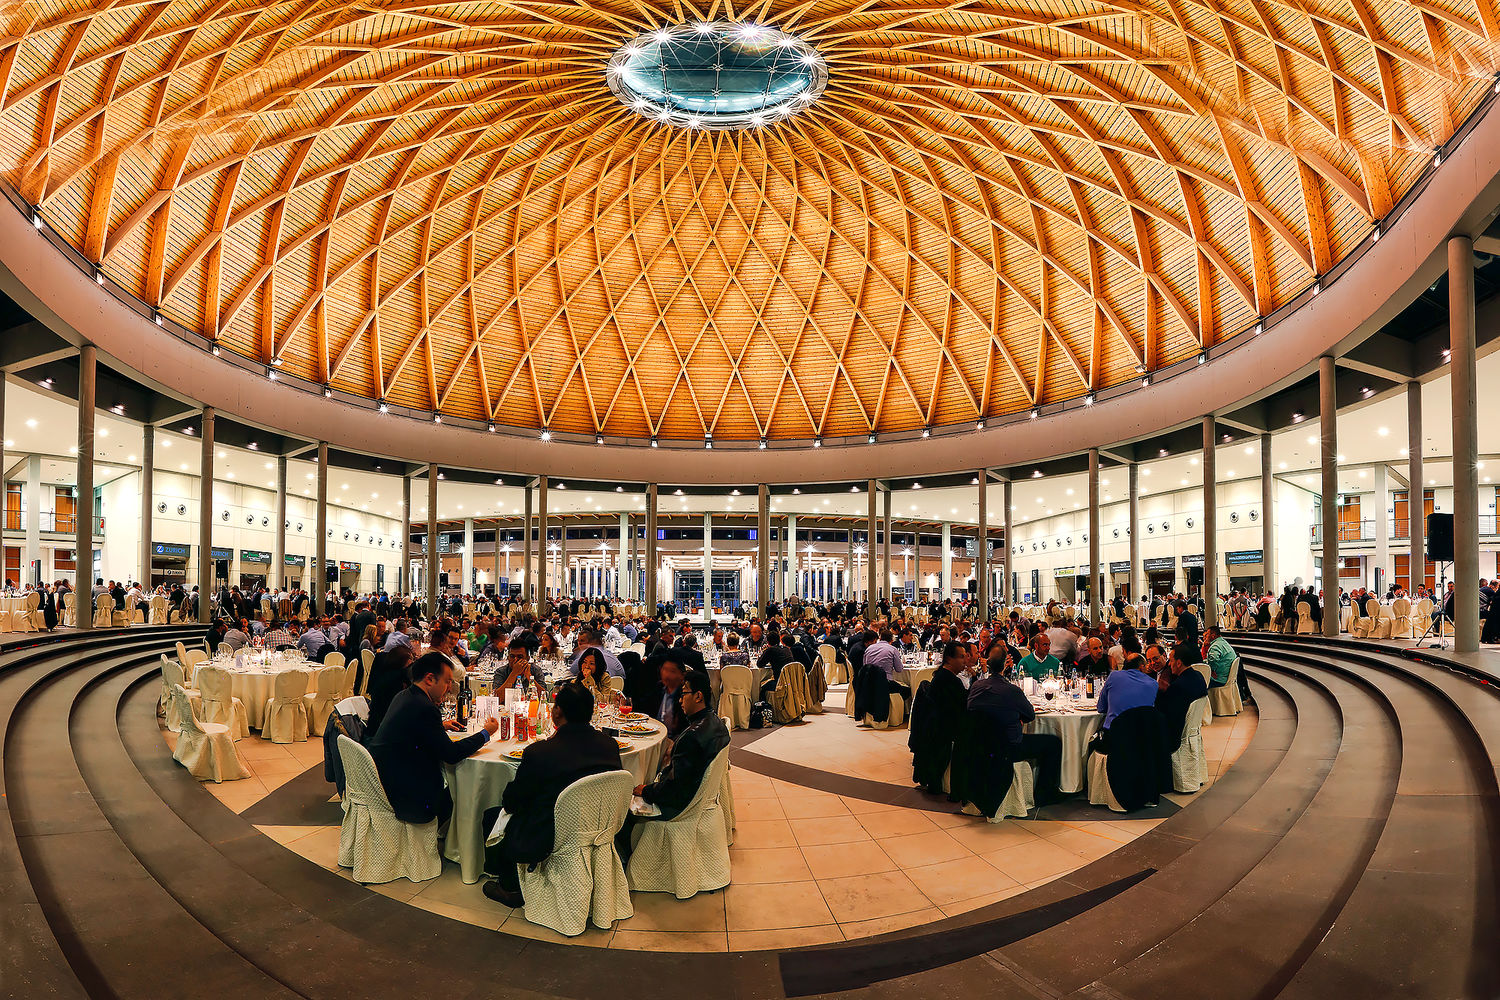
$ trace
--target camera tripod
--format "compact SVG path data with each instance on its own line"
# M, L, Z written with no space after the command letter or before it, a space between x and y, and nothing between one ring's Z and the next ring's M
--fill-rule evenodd
M1443 631L1443 623L1449 621L1444 612L1446 593L1446 568L1448 564L1440 561L1437 565L1439 570L1439 585L1435 602L1437 613L1421 637L1416 640L1413 648L1420 646L1435 629L1439 642L1427 648L1447 650L1446 636Z

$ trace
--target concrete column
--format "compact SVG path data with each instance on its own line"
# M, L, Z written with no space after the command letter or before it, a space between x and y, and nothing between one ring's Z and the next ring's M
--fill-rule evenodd
M807 595L801 571L801 564L796 541L796 515L787 515L787 535L788 569L793 583L788 593L793 593L805 598Z
M502 523L497 520L494 524L493 563L493 576L496 602L503 598L500 589L500 580L505 579L508 586L509 568L509 560L507 555L505 559L505 568L502 574L502 548L506 543L502 541Z
M1012 555L1014 544L1013 536L1012 483L1008 478L1003 484L1002 497L1003 508L1004 538L1003 578L1001 584L1000 592L1003 596L1003 603L1008 607L1016 603L1016 598L1013 585Z
M19 577L17 585L24 588L26 584L36 582L32 574L32 562L41 560L41 529L43 512L42 489L42 462L40 454L31 454L26 460L25 504L27 511ZM81 516L83 505L77 506ZM54 518L56 505L54 501Z
M1340 628L1338 594L1339 580L1338 563L1339 547L1337 517L1337 430L1336 375L1335 362L1333 356L1323 356L1319 360L1320 421L1321 435L1321 482L1323 614L1323 634L1327 637L1337 637Z
M474 579L474 523L472 518L465 518L463 523L464 537L464 549L461 561L462 571L462 582L459 588L460 594L470 594L475 590Z
M574 595L574 588L568 554L567 522L563 514L559 511L559 580L553 585L559 596L565 599L571 599Z
M154 448L155 426L148 424L143 427L142 460L142 470L140 482L141 502L141 566L139 580L143 589L149 594L152 584L152 553L154 510ZM0 461L1 469L4 461Z
M770 550L769 490L766 484L760 484L757 488L757 582L756 601L758 617L765 618L770 576L769 569Z
M94 455L97 353L95 346L86 344L80 348L77 420L77 495L75 527L75 576L76 626L82 630L91 629L93 612L90 594L92 586ZM0 373L0 383L5 378Z
M534 568L532 535L533 527L533 490L527 483L523 488L524 509L522 535L522 589L519 603L523 608L533 603Z
M892 491L888 488L883 491L883 518L882 565L879 590L881 594L889 599L893 599L892 584L892 531L893 523L892 510L893 502ZM871 556L873 559L874 551L872 546Z
M991 577L990 570L988 529L988 469L979 469L978 474L979 482L977 504L977 532L975 566L975 576L977 580L976 597L979 605L978 620L987 621L989 614Z
M657 584L657 534L658 500L657 485L653 483L647 485L646 526L644 544L645 564L642 568L644 583L646 611L648 615L654 615L658 601Z
M411 478L403 472L402 476L401 529L402 533L401 542L402 564L399 569L396 592L409 595L414 593L411 577L412 550L411 543Z
M1275 482L1273 473L1272 450L1272 435L1264 432L1260 437L1261 479L1261 518L1263 561L1263 591L1274 596L1280 591L1277 569L1275 528L1276 517Z
M1454 631L1456 652L1476 652L1479 647L1479 602L1478 461L1476 343L1473 259L1472 239L1459 235L1448 240L1450 348L1454 493Z
M276 498L273 531L272 567L268 583L273 588L279 587L285 590L286 572L286 542L288 469L289 463L286 455L279 455L277 461Z
M1203 495L1204 507L1202 521L1204 564L1204 604L1205 624L1218 624L1217 609L1218 553L1217 546L1217 473L1216 468L1217 430L1215 417L1210 414L1203 417L1202 423L1203 445L1202 467L1204 476Z
M1100 491L1099 450L1091 447L1088 452L1088 548L1090 592L1089 611L1091 625L1101 621L1103 596L1101 592L1100 573L1101 546L1100 533Z
M711 613L713 605L712 600L712 564L711 515L708 511L703 514L703 531L704 535L703 546L704 570L704 607Z
M619 545L615 594L618 599L624 599L628 593L629 567L627 560L627 546L631 545L630 518L628 514L621 514L619 520Z
M945 521L942 525L941 540L942 547L941 562L941 579L939 587L939 599L946 599L951 592L952 561L951 523Z
M868 499L867 518L866 602L872 606L876 605L882 596L885 588L881 584L878 573L877 546L877 502L878 480L870 479L867 484ZM884 546L888 552L888 537Z
M427 506L425 594L429 620L435 621L439 616L438 600L440 595L439 582L440 562L438 550L438 537L437 522L439 469L435 464L429 463L426 471L427 485Z
M1421 384L1414 380L1407 383L1408 456L1408 478L1409 566L1408 595L1414 595L1425 578L1425 484L1423 462L1423 433Z
M213 407L205 407L202 412L200 434L199 575L199 623L207 623L212 620L214 603L213 585L214 579L214 564L212 556L213 496L215 453L214 445L215 431L215 412ZM81 497L80 510L87 511L91 509L92 487L91 481L87 500ZM90 465L92 465L92 446L90 452ZM80 461L82 458L82 447L80 441ZM78 565L87 565L87 559Z
M1131 462L1128 467L1128 556L1130 563L1130 600L1137 603L1145 592L1146 586L1139 548L1139 463Z
M547 502L548 478L544 475L537 478L537 525L538 529L535 568L528 574L534 581L533 593L534 611L540 615L548 599L548 525Z
M328 443L320 441L317 447L316 498L315 518L316 522L314 556L309 572L308 589L312 597L314 613L319 616L326 614L327 568L327 557Z
M1392 575L1390 551L1390 525L1387 510L1391 503L1389 466L1381 461L1374 470L1375 516L1375 543L1374 564L1380 570L1379 574L1372 572L1370 586L1378 586L1377 594L1383 597Z

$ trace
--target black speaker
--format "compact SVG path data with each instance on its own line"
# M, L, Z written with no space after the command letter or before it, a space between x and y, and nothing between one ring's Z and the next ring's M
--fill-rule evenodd
M330 583L337 583L339 580L339 570L337 565L329 565L326 569L326 580Z
M967 584L968 593L972 595L977 594L978 588L978 581L975 579L970 579Z
M441 572L439 575L439 582L440 588L446 589L449 585L449 574L445 572Z
M1434 562L1451 562L1454 558L1454 537L1453 514L1431 513L1426 516L1426 558Z
M228 580L229 566L228 560L215 560L216 578Z

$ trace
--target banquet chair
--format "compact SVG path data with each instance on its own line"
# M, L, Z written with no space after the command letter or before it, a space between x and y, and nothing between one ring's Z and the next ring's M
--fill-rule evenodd
M1369 638L1374 629L1376 619L1379 615L1378 604L1373 618L1360 613L1355 613L1349 626L1348 630L1353 638Z
M64 595L63 606L63 619L62 624L69 627L74 627L76 624L76 594L71 591Z
M14 613L12 617L12 629L21 632L33 632L42 630L46 626L41 610L42 594L34 591L23 599L23 610Z
M1110 785L1107 770L1107 755L1099 753L1089 753L1087 763L1086 783L1088 800L1091 805L1102 805L1114 812L1128 812L1116 798Z
M1377 616L1369 637L1380 639L1390 639L1393 633L1394 620L1391 607L1380 605L1377 611Z
M165 595L153 595L149 603L150 612L149 623L153 625L163 625L168 623L168 617L167 613L168 603Z
M322 662L324 666L339 666L341 667L346 665L346 659L343 653L337 652L329 652Z
M1390 630L1390 638L1396 638L1409 637L1412 631L1411 604L1410 600L1406 598L1397 598L1392 605L1392 624Z
M1194 701L1188 706L1179 747L1170 757L1173 787L1176 792L1196 793L1208 779L1206 757L1201 731L1203 715L1209 704L1209 698L1205 696ZM1234 683L1232 670L1230 684Z
M726 840L729 845L734 844L736 820L731 774L731 766L726 756L724 776L719 792L719 801L720 811L723 817Z
M181 660L185 671L190 671L198 664L209 658L206 650L199 648L185 650L185 658Z
M720 710L730 722L730 729L748 729L750 725L750 711L758 693L755 688L754 675L749 667L741 665L729 665L720 669L721 690Z
M985 817L989 824L1001 823L1007 818L1028 818L1036 807L1035 800L1035 770L1030 761L1022 760L1013 763L1013 777L1008 791L993 814ZM966 815L977 816L985 815L971 802L965 801L959 810ZM942 791L951 794L951 763L943 776Z
M647 892L671 892L679 899L686 899L701 891L713 891L727 886L731 879L729 845L719 799L719 792L727 774L729 749L726 745L711 762L693 798L679 815L671 819L638 823L632 832L633 848L627 872L631 889Z
M308 738L309 729L307 705L304 699L307 687L307 671L295 669L288 669L277 673L273 679L272 696L265 705L261 737L277 743L305 742Z
M644 642L633 642L626 647L629 651L633 651L644 658L646 650Z
M360 690L354 693L362 697L367 694L375 654L373 650L362 650L360 654L363 667L363 672L359 684Z
M1296 634L1310 634L1316 631L1309 603L1305 601L1299 601L1296 605L1297 617Z
M239 758L228 726L217 723L201 723L196 716L192 700L181 685L175 685L174 696L181 725L172 758L187 768L190 774L201 781L212 780L216 783L249 777L250 773Z
M158 713L164 716L166 729L171 732L180 732L181 726L176 702L174 698L174 689L183 688L191 702L201 701L201 693L196 687L188 687L184 671L180 664L169 659L163 654L161 658L161 691L159 695Z
M113 601L109 594L103 592L95 599L94 608L93 628L108 628L113 627L114 621Z
M1196 670L1204 679L1206 690L1211 690L1212 670L1206 662L1201 661L1192 665L1192 669ZM1213 717L1212 704L1205 695L1202 707L1203 713L1200 726L1211 725Z
M312 735L322 737L334 705L344 698L353 696L346 692L346 677L353 674L344 667L339 665L326 665L315 671L315 692L303 695L303 700L307 707L308 729Z
M582 933L590 923L605 929L634 914L629 885L614 840L628 814L634 780L629 771L617 770L584 777L567 786L558 797L554 809L555 834L551 853L537 866L517 865L526 920L570 937Z
M806 671L799 662L793 660L783 666L780 677L769 699L773 709L773 721L779 725L802 721L806 713L809 700L808 684Z
M1240 657L1236 657L1231 664L1227 680L1223 686L1209 689L1208 698L1213 716L1237 716L1241 712L1243 705L1239 689L1238 678L1241 665Z
M1411 613L1411 637L1417 637L1425 633L1430 626L1433 605L1431 599L1423 598L1417 601Z
M211 665L206 665L197 671L197 683L201 694L204 721L211 723L219 723L227 726L233 740L248 738L249 732L246 709L241 699L233 696L231 675L225 668Z
M836 652L833 646L825 643L819 646L819 655L828 684L848 683L847 666L838 662Z
M338 748L345 778L338 859L338 866L351 869L354 881L366 884L387 882L404 877L415 883L431 879L441 874L442 864L437 845L437 818L420 825L406 823L397 818L381 784L375 762L367 749L347 736L339 735Z

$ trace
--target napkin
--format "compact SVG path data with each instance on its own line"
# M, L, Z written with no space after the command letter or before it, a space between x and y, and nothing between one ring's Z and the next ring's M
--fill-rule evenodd
M495 823L489 832L485 842L487 846L495 846L500 842L511 819L511 814L502 808L498 815Z
M630 804L630 811L638 816L653 817L661 815L661 810L654 804L648 803L639 796L633 795Z

